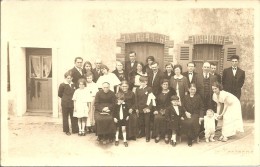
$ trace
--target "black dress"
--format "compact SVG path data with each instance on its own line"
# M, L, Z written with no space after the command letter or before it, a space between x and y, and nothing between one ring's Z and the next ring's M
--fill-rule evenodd
M158 114L154 115L154 122L153 133L153 137L156 137L160 135L160 136L164 136L166 133L167 127L167 123L165 115L166 109L167 108L171 105L171 100L170 100L172 95L174 95L174 91L169 90L167 93L162 93L162 92L157 95L156 100L156 105L155 110L158 111ZM176 92L175 93L176 95Z
M201 95L195 94L194 97L190 97L190 95L185 95L184 98L183 104L184 110L190 113L191 114L191 118L186 118L182 121L182 125L181 132L187 135L189 139L194 139L198 136L200 128L199 122L199 118L204 116L203 113L203 102L200 96Z
M98 91L95 98L95 110L96 134L99 135L112 134L116 132L116 127L113 118L113 113L115 109L116 99L115 93L110 90L106 93L102 90ZM102 110L104 107L108 107L110 110L110 112L106 113L102 112Z
M131 91L126 91L128 92L124 92L125 102L127 106L129 112L129 108L130 109L134 109L133 110L132 114L129 113L129 117L128 124L126 128L127 136L127 138L133 138L137 137L138 133L138 119L137 114L135 108L136 110L135 103L135 94Z

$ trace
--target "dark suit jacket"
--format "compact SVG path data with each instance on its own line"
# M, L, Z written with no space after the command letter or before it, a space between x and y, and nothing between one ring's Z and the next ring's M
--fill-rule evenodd
M72 82L75 84L76 88L80 87L78 85L78 80L81 78L83 78L83 72L81 76L80 72L75 68L77 67L75 67L70 70L72 74L73 80L72 78Z
M93 82L95 82L96 83L99 77L103 75L100 69L100 73L98 73L95 67L92 71L93 75Z
M189 88L191 83L195 83L196 85L197 80L196 82L197 73L195 72L193 72L193 76L191 81L190 83L189 76L189 72L188 71L181 74L186 77L188 81L188 87L189 85Z
M176 74L172 71L169 77L167 71L164 71L164 79L166 79L170 80L172 76L173 76Z
M216 78L218 82L218 83L222 83L221 79L221 75L217 73L214 73L214 76L216 76Z
M241 93L241 89L244 83L245 77L245 71L244 71L239 68L237 68L236 75L234 76L233 74L232 67L224 69L223 74L222 80L223 88L224 90L229 92L236 96L239 100L240 99Z
M215 76L211 74L209 74L210 85L209 89L209 93L207 96L205 93L204 78L203 73L199 73L201 74L197 74L196 80L197 92L201 97L202 101L203 99L204 107L205 107L204 110L205 111L208 109L213 109L214 107L214 101L212 99L213 93L212 88L212 84L217 81L216 76Z
M131 67L131 61L127 61L126 63L125 61L125 70L126 78L130 85L131 86L135 85L134 84L134 82L136 71L137 65L137 61L135 61L133 67Z
M161 83L164 78L164 73L161 71L159 69L154 79L154 81L152 84L154 73L152 72L151 71L148 75L148 87L149 85L152 89L154 95L156 96L160 93L161 89Z
M115 107L115 109L113 113L113 118L117 118L115 119L120 120L120 109L121 105L116 104ZM123 112L123 120L126 120L127 116L129 116L128 108L126 104L122 104Z
M74 107L74 103L72 99L74 92L76 88L74 84L70 84L72 85L70 87L69 84L61 83L58 90L58 95L61 99L61 106L63 107L67 107L72 108Z

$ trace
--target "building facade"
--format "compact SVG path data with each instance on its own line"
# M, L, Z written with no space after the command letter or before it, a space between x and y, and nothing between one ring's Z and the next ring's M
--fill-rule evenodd
M246 73L246 79L242 91L241 101L244 119L251 118L254 114L254 27L254 8L171 8L168 4L148 5L145 9L137 5L124 6L116 5L109 5L105 6L80 2L53 2L45 1L33 2L20 1L16 2L6 2L2 4L2 44L1 51L7 62L8 112L20 116L30 112L46 112L55 117L59 117L59 100L57 94L59 85L63 80L63 74L74 66L74 58L78 56L93 63L96 58L100 58L112 71L115 67L115 60L127 61L129 51L133 50L137 51L137 60L145 62L146 56L154 56L163 70L165 62L180 63L185 71L187 62L192 61L196 62L196 70L201 72L202 62L207 61L216 62L218 73L222 73L223 69L231 65L229 57L235 54L240 56L240 66Z

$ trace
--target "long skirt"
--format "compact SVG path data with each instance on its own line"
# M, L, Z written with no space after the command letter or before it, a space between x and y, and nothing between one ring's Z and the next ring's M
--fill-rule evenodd
M159 112L158 114L154 115L154 121L153 132L153 136L155 137L159 136L164 137L166 133L167 127L167 122L165 118L165 115L160 114Z
M126 128L127 138L133 138L138 136L139 129L138 128L138 118L136 113L133 113L129 115L129 117L128 124Z
M199 134L200 127L199 123L199 119L198 115L192 115L191 118L184 118L186 119L182 121L181 126L181 132L182 134L186 134L188 138L193 139L197 138Z
M116 126L113 119L112 115L103 115L99 113L97 113L96 116L96 135L100 135L111 134L116 133Z

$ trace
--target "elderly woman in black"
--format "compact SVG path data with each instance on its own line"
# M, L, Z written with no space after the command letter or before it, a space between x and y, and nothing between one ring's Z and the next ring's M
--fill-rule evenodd
M113 141L115 133L116 133L116 127L113 118L113 113L114 109L117 99L115 93L110 90L110 85L108 82L104 82L102 85L102 90L98 91L95 98L95 109L96 135L98 135L98 140L104 144L106 144L108 139L111 143Z
M196 139L197 139L198 135L199 135L200 125L202 119L204 115L203 114L203 102L199 94L196 94L196 85L193 83L192 83L189 88L189 94L184 96L183 105L185 112L186 117L185 118L182 122L182 127L181 129L182 133L186 134L188 138L188 146L192 147L192 141Z
M158 143L161 137L165 137L165 143L169 144L169 137L167 133L167 122L165 116L165 111L171 104L171 96L176 94L175 90L169 88L169 80L165 79L164 79L161 84L162 91L156 96L156 105L154 113L154 122L153 133L153 137L155 137L155 143Z

